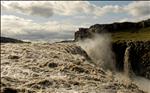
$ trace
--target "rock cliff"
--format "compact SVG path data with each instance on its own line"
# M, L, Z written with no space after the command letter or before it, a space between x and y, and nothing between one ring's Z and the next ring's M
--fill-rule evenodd
M23 43L23 41L11 38L5 37L0 37L1 40L0 41L2 43Z
M137 75L145 77L149 79L150 79L150 41L132 41L122 40L118 40L112 43L112 49L116 57L116 69L119 71L123 71L126 69L125 66L126 64L124 63L130 63L127 65L129 65L132 67L128 69L132 72L132 71ZM130 31L135 33L139 31L139 29L145 28L149 28L150 26L150 19L142 21L136 23L130 22L117 23L109 24L96 24L88 28L79 28L79 31L75 32L75 41L87 39L85 38L91 38L96 35L94 34L109 33L113 33L126 31ZM126 57L126 52L128 52L128 61L130 62L125 62L127 55ZM139 38L141 37L136 37ZM128 48L129 50L127 50ZM129 48L130 46L130 49Z
M129 56L128 61L130 62L129 65L131 65L130 71L128 72L131 72L131 70L137 75L145 77L149 79L150 79L150 41L128 41L130 42L124 41L117 41L112 44L112 47L116 57L116 68L120 71L124 71L126 69L124 65L125 65L125 60L127 56L128 55L125 55L126 50L130 47L130 50L128 50L129 53L128 58Z
M135 22L126 22L120 23L104 24L97 24L90 26L92 27L86 28L79 28L79 30L75 32L74 39L75 37L75 41L80 40L78 39L83 39L88 37L92 37L92 34L95 33L103 33L108 32L113 33L123 31L128 31L126 30L133 32L138 32L139 29L144 28L150 27L150 19L146 20L134 23Z

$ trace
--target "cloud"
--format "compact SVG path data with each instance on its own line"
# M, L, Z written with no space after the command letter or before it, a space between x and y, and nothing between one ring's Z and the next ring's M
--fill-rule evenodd
M148 20L146 19L150 18L150 15L146 15L144 16L135 16L128 18L123 18L121 19L115 21L117 22L138 22L142 20Z
M102 6L95 5L87 1L35 1L2 1L1 4L2 12L5 11L9 12L13 14L13 12L17 13L16 15L7 15L4 13L2 13L6 15L1 15L1 25L2 35L6 36L15 37L22 39L38 40L43 39L43 40L47 40L52 39L50 40L59 39L66 39L73 38L73 33L80 27L86 27L91 25L97 22L97 23L101 21L106 20L98 17L111 13L118 13L129 14L131 15L130 19L129 17L125 17L120 20L119 18L118 21L138 21L149 18L150 16L150 1L144 1L132 2L127 5L122 6L116 5L105 5L101 7ZM43 23L33 21L38 19L38 17L36 17L33 20L33 16L38 16L45 17L45 18L53 16L52 18L56 19L58 21L53 21L47 20L47 22L43 22ZM17 14L19 13L27 15L29 16L25 18L20 17L16 17L20 15ZM58 15L63 18L60 20L58 20L60 18L57 19ZM110 21L109 17L108 15L108 19L110 23ZM26 19L27 18L30 18L30 20ZM110 14L110 18L112 18L111 16Z
M1 18L2 19L1 22L1 34L4 36L15 37L21 39L38 40L42 39L45 40L52 39L50 40L55 39L72 39L74 34L74 31L78 29L79 28L78 26L73 24L74 23L71 23L64 21L59 22L55 21L51 21L43 23L37 23L31 20L26 19L11 15L2 15Z
M4 34L8 35L23 34L28 34L22 29L30 28L29 24L30 26L32 22L31 20L26 20L22 18L16 17L17 16L3 15L5 16L1 16L1 25L2 29L1 27L2 33L2 34L6 35Z
M124 7L124 9L125 11L133 16L148 16L149 15L150 17L150 1L136 1L132 3L131 3L128 5Z
M37 1L8 1L3 1L2 4L2 10L7 11L13 11L26 14L29 15L33 15L45 17L50 17L55 14L56 15L72 16L73 15L82 14L80 13L85 14L92 15L101 16L110 12L119 12L121 8L117 5L113 6L112 5L108 5L103 7L97 6L88 2L89 1Z
M95 15L98 16L102 16L108 13L118 13L122 12L123 9L121 9L123 8L117 5L113 6L111 5L107 5L102 7L97 7L97 8L94 12Z
M45 17L49 17L53 15L53 11L52 6L51 4L47 4L46 2L40 2L42 1L37 2L33 1L2 1L2 10L7 11L11 11L25 14L29 15L33 15Z
M150 1L136 1L132 2L127 5L123 6L115 5L106 5L102 7L101 6L97 6L93 4L88 2L89 1L2 1L2 10L7 11L13 11L29 15L32 15L44 17L50 17L54 15L54 14L57 15L69 16L81 14L85 14L97 16L102 16L109 13L127 13L133 16L142 16L149 15L150 13Z
M42 30L36 30L36 33L34 32L35 30L34 31L30 30L30 34L20 35L16 34L15 37L19 39L25 40L36 41L42 41L40 40L44 41L48 41L53 42L56 40L58 41L63 40L73 39L73 37L74 33L70 31L56 32L42 31L44 30L40 31Z

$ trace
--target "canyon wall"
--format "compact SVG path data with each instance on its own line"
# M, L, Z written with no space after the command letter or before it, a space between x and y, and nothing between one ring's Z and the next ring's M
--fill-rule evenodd
M112 44L112 48L115 54L116 60L116 67L118 71L125 71L126 69L131 70L128 72L135 72L133 73L139 76L142 76L147 78L150 79L150 41L128 41L130 42L124 41L117 41L119 42L115 42ZM131 64L131 67L129 68L125 68L128 67L124 65L126 65L126 57L128 57L129 65L128 63L129 67ZM126 55L126 51L128 51L128 55ZM131 49L128 49L129 48Z
M126 41L121 41L117 40L119 41L112 42L112 49L115 55L116 61L116 68L117 70L122 72L123 71L127 71L131 73L132 72L137 75L145 77L149 79L150 79L150 41ZM115 33L125 31L135 32L135 33L139 31L139 29L146 28L150 27L150 19L142 21L136 23L130 22L117 23L109 24L96 24L88 28L79 28L79 31L76 31L75 34L74 40L77 41L83 40L87 39L92 38L96 35L94 34L100 35L104 33ZM128 60L129 62L126 61ZM129 68L126 68L127 67Z
M77 40L88 38L86 37L91 38L93 35L93 33L104 33L108 32L112 33L125 31L138 32L139 29L150 27L150 19L149 19L142 21L134 23L135 22L126 22L120 23L104 24L97 24L93 25L88 28L79 28L79 30L75 32L74 37L75 41L79 41Z

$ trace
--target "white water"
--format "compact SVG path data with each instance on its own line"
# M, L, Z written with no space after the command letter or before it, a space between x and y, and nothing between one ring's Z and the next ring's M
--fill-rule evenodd
M111 38L110 34L102 34L98 35L95 35L95 37L91 39L87 39L82 41L79 41L78 43L87 53L92 59L96 65L97 65L107 70L109 69L110 70L114 70L115 66L114 68L114 64L115 60L114 55L111 49Z
M133 78L134 83L137 85L138 85L138 87L142 90L147 91L145 92L150 93L150 80L147 79L142 77L136 76Z
M129 57L130 53L130 47L127 47L124 54L124 74L128 77L130 77L131 74L133 74L130 60L130 55Z
M124 75L126 76L123 76L127 78L125 80L129 82L131 79L137 86L138 84L138 87L142 90L146 91L146 92L150 93L150 80L147 79L142 77L136 76L135 75L132 70L130 59L130 55L129 57L130 51L130 47L127 47L125 51L124 58Z
M113 68L113 71L116 71L114 70L115 68L115 64L114 66L115 60L114 56L115 56L111 49L111 38L109 34L102 34L100 35L95 35L95 37L91 39L88 39L80 41L78 43L87 53L92 59L96 64L105 69L108 69L112 71ZM133 73L130 61L129 56L130 47L127 47L126 51L125 49L124 60L124 72L122 73L118 73L116 72L114 76L115 76L116 80L123 83L127 85L129 85L133 82L142 90L148 92L146 93L150 93L150 80L140 77L136 76L132 77L130 76L135 74Z

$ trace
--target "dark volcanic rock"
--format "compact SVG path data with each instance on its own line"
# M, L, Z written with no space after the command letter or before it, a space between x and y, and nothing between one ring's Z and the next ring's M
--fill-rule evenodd
M112 44L113 50L115 54L116 59L117 63L116 61L116 67L119 71L123 71L124 64L123 66L124 58L124 54L127 47L127 43L126 42L122 42L118 41Z
M17 90L16 90L12 88L4 88L3 91L3 93L18 93Z
M88 31L88 28L79 28L79 31L75 32L75 38L74 36L75 40L87 38L87 37L91 37L92 33L91 35L91 32Z
M110 32L112 33L121 31L125 31L129 30L133 32L137 32L139 29L144 28L150 27L150 19L142 21L136 23L130 22L117 23L107 24L96 24L88 28L79 28L79 30L75 32L75 41L78 41L79 39L83 39L92 37L92 34L97 33L103 33Z
M124 41L118 42L120 41L113 43L113 50L116 56L116 67L119 71L123 71L124 69L124 63L125 55L124 55L127 48L128 47L130 47L129 56L129 60L133 71L136 75L143 76L149 79L150 79L150 41L129 41L131 42Z
M11 38L5 37L0 37L1 41L1 43L23 43L23 41Z
M123 71L124 70L124 66L125 52L128 47L130 47L129 55L129 59L133 72L137 75L143 76L149 79L150 79L150 41L117 41L118 42L114 42L112 45L113 50L116 56L116 67L119 71ZM126 31L128 30L134 32L138 32L139 29L150 27L150 19L142 21L136 23L130 22L117 23L109 24L96 24L88 28L79 28L79 31L75 32L75 41L82 40L87 38L91 38L95 35L94 34L106 33L108 32L113 33L121 31Z

